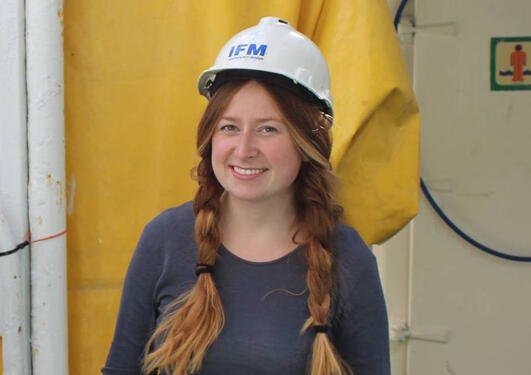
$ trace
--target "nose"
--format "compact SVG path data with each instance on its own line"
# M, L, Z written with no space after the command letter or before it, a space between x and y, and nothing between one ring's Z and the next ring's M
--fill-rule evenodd
M242 132L240 137L238 139L238 143L235 150L236 155L239 159L244 160L255 157L258 153L258 150L253 132L246 129Z

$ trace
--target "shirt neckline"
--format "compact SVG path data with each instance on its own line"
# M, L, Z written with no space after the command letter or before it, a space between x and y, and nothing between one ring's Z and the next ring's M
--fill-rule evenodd
M273 264L282 262L293 255L301 251L304 246L300 245L295 248L284 255L278 258L267 261L254 261L248 260L237 255L232 252L223 244L221 244L218 252L222 255L226 255L235 260L242 263L254 266L265 266Z

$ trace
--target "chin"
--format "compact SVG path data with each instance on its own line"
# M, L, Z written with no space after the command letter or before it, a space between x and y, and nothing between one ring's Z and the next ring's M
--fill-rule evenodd
M250 203L270 202L271 203L279 202L283 202L290 199L290 195L289 191L270 192L264 191L252 190L244 191L230 190L226 190L227 196L233 199Z
M227 192L227 196L231 198L232 199L249 202L259 202L266 199L265 195L253 193L241 193Z

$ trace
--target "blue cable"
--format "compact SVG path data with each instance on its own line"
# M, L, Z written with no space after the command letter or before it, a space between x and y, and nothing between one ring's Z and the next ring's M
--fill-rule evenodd
M477 248L491 255L508 260L522 262L531 262L531 257L511 255L501 251L495 250L475 240L459 228L442 210L438 205L430 193L422 178L421 177L420 182L421 188L426 198L432 207L443 221L458 235L467 242ZM400 21L403 11L408 1L409 0L402 0L395 15L394 22L395 30L397 30L399 21Z
M428 189L421 177L420 183L422 190L428 201L432 207L444 222L456 233L467 242L485 252L498 257L509 260L523 262L531 262L531 257L519 256L507 254L503 252L495 250L475 240L461 230L458 226L453 223L437 204Z
M408 0L402 0L399 6L395 15L394 22L395 30L398 30L398 25L402 16L403 11L405 7L407 4Z

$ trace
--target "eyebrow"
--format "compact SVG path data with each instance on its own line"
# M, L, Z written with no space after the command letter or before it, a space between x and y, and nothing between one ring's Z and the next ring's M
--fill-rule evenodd
M282 123L283 123L283 120L279 118L273 117L263 117L265 118L260 118L254 119L254 123L255 122L261 123L271 121ZM219 119L221 120L225 120L234 122L238 122L240 120L238 117L228 116L223 116Z

